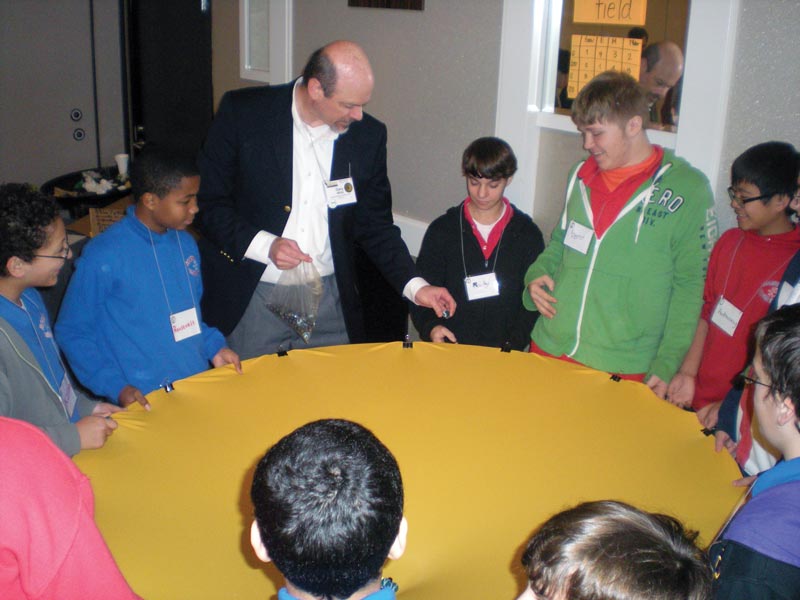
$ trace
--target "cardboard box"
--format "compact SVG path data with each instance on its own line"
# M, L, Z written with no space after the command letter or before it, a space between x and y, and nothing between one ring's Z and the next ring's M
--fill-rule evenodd
M102 208L89 208L89 214L73 222L67 226L68 230L84 235L91 238L97 236L114 223L124 218L127 207L133 203L132 196L128 195Z

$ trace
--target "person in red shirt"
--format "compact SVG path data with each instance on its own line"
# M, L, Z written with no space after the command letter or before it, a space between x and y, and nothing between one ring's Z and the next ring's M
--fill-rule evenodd
M732 208L736 214L738 227L725 232L712 250L704 292L704 304L693 341L678 372L671 381L667 391L668 399L676 405L693 408L702 424L709 428L715 427L721 402L730 388L732 381L747 365L753 327L764 316L777 292L782 275L793 256L800 248L800 232L791 218L798 206L798 199L794 198L800 169L800 155L792 145L784 142L767 142L751 147L734 161L731 171L731 185L728 189Z
M23 421L0 416L0 544L0 598L7 600L134 600L139 599L126 582L94 522L94 499L89 480L73 463L41 430Z

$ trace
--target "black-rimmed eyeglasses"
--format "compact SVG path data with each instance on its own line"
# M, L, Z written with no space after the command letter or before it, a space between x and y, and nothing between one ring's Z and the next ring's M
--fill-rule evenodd
M759 200L765 200L770 198L775 194L763 194L758 196L746 198L738 195L734 187L728 187L727 192L730 200L741 206L743 206L751 202Z
M62 250L62 254L57 255L53 255L33 254L34 257L49 258L56 259L60 259L66 261L70 256L71 252L71 248L68 246Z
M743 372L736 376L734 381L737 387L752 386L760 385L772 391L779 392L779 390L770 384L760 381L754 377L755 373L752 365L749 365Z

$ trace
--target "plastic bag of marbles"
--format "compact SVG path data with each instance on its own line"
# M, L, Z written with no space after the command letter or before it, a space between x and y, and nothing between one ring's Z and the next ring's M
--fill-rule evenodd
M297 267L283 271L271 293L266 307L287 324L308 344L315 325L323 289L321 275L311 262L301 262Z

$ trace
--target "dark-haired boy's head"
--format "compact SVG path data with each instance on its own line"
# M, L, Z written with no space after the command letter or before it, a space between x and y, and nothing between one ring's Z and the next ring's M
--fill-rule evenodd
M761 403L772 403L778 411L785 411L784 415L771 415L779 420L784 417L783 425L788 427L785 433L790 433L788 439L796 446L800 447L800 370L800 303L784 307L764 317L758 324L755 331L756 356L754 362L757 385L754 402L757 415ZM758 420L760 429L767 439L786 456L786 449L780 439L775 439L768 429L777 425L760 413Z
M767 204L776 196L791 200L798 189L798 177L800 177L800 155L793 145L785 142L771 141L752 146L735 159L731 168L731 187L735 189L745 184L750 184L756 187L759 196L764 196L761 204ZM786 207L787 214L794 212L789 202Z
M378 579L386 558L399 558L404 548L406 527L403 515L403 486L397 462L389 450L367 429L350 421L329 419L310 423L285 436L266 453L257 466L250 495L255 509L255 520L251 532L251 541L260 559L274 562L289 584L316 596L328 598L346 598Z
M464 150L462 157L462 173L465 177L482 178L493 180L506 179L511 178L517 170L517 158L508 143L498 137L483 137L475 140Z
M643 123L647 123L648 109L648 103L646 94L637 81L625 73L618 71L606 71L596 76L580 90L572 106L572 120L578 127L603 122L614 123L622 127L633 117L641 117Z
M136 156L131 166L130 175L133 196L136 201L140 201L145 193L149 193L163 199L172 191L179 187L183 179L199 176L199 172L194 157L165 147L154 147L148 147Z
M41 193L28 184L8 183L0 185L0 277L9 276L7 265L10 258L15 257L27 263L31 262L38 250L44 246L49 234L48 229L59 216L57 203L51 198Z
M761 361L764 371L768 376L773 387L783 392L790 397L800 413L800 303L784 307L766 316L758 323L755 334L755 342L761 356Z
M522 561L529 579L529 586L521 598L535 597L550 600L695 600L710 598L711 574L703 553L694 543L696 534L688 534L677 520L669 516L648 513L617 501L597 501L584 503L555 515L538 528L524 550Z

